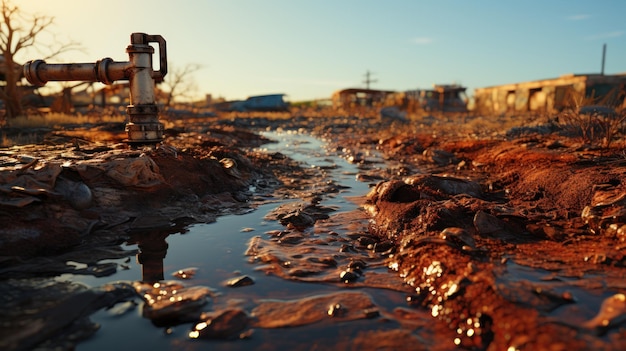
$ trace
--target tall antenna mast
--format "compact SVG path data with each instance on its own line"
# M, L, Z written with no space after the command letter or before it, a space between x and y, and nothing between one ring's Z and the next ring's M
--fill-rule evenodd
M366 71L364 83L366 84L366 89L370 89L370 83L374 83L378 81L376 80L371 79L371 73L368 69L368 71Z
M601 69L601 75L604 75L605 67L606 49L606 44L607 43L603 44L602 62Z

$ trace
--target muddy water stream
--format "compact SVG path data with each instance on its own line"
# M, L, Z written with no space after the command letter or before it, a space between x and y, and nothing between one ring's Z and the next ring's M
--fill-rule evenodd
M263 273L245 254L249 241L255 236L268 237L266 233L285 229L278 221L266 220L265 216L278 206L295 199L275 199L244 214L220 216L215 223L191 225L176 233L166 235L167 251L162 263L162 280L175 280L172 274L179 270L191 267L198 269L193 278L183 282L189 285L207 286L215 292L214 300L204 307L211 310L211 304L236 304L248 310L257 301L265 299L292 300L340 291L360 291L368 294L383 313L399 306L406 306L406 294L386 289L377 289L365 287L349 289L340 285L291 281ZM373 318L334 324L321 323L291 328L266 329L258 327L246 340L195 340L189 338L190 323L168 327L156 326L148 319L142 316L142 300L135 303L97 312L90 318L101 327L94 336L78 345L79 350L143 349L148 350L189 350L213 348L228 350L271 349L283 349L287 347L299 349L331 349L338 342L348 342L354 335L371 330L397 329L398 324L394 322L381 323L381 318ZM319 168L343 190L322 197L320 205L335 208L333 215L357 209L357 205L349 197L361 196L367 193L371 184L357 180L358 167L337 153L326 151L324 142L305 133L291 132L263 132L264 136L277 141L263 146L264 151L271 153L279 152L299 162L305 167ZM120 269L113 275L99 278L88 276L65 275L59 278L81 282L93 287L116 281L133 281L144 280L146 274L155 274L154 270L143 266L133 258L111 261L126 269ZM224 282L235 277L244 275L250 277L255 284L236 288L226 286ZM391 277L396 275L381 265L373 270ZM159 277L160 262L156 262L156 276ZM137 245L125 245L129 249L137 249Z

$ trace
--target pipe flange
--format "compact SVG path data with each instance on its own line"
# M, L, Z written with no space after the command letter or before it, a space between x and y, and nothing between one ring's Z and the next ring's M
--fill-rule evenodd
M38 74L38 68L41 64L45 64L45 61L41 60L35 60L33 61L28 61L23 67L23 73L26 79L32 84L36 86L43 86L48 82L40 78Z
M112 85L115 80L110 78L108 74L108 65L114 61L112 59L107 57L101 60L96 61L95 67L96 66L95 72L96 70L96 77L98 81L108 85Z
M157 143L163 140L164 127L162 123L131 123L133 122L127 124L125 129L128 136L127 143L138 144L152 144Z
M154 54L155 51L153 47L147 44L135 44L127 46L126 51L127 53L132 54L144 53L149 54Z
M147 131L155 131L159 132L159 131L163 132L164 128L163 124L159 122L153 123L131 123L133 122L126 124L126 131L142 131L140 132Z

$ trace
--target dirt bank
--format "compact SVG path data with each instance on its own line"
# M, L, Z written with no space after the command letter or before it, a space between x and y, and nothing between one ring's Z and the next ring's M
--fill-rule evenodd
M370 192L365 205L375 221L373 229L381 238L394 240L397 250L387 262L416 291L410 303L431 311L432 316L457 333L453 342L461 348L498 350L513 349L622 349L625 333L622 322L626 308L623 279L626 261L626 162L622 143L609 150L583 144L578 138L561 135L558 125L549 133L530 132L510 138L504 133L481 137L453 133L437 137L437 126L420 131L391 133L387 130L336 139L336 144L348 148L377 150L390 159L400 160L407 173L380 183Z

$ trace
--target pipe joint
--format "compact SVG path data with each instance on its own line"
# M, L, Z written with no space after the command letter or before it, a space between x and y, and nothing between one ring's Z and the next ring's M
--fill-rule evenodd
M112 85L115 80L109 76L109 65L114 61L109 57L103 59L96 62L95 66L96 76L98 81L108 85Z
M38 72L39 72L39 68L41 64L45 64L45 61L41 60L32 60L34 61L29 61L24 65L23 70L24 75L29 82L34 85L40 87L46 85L47 81L40 78Z

